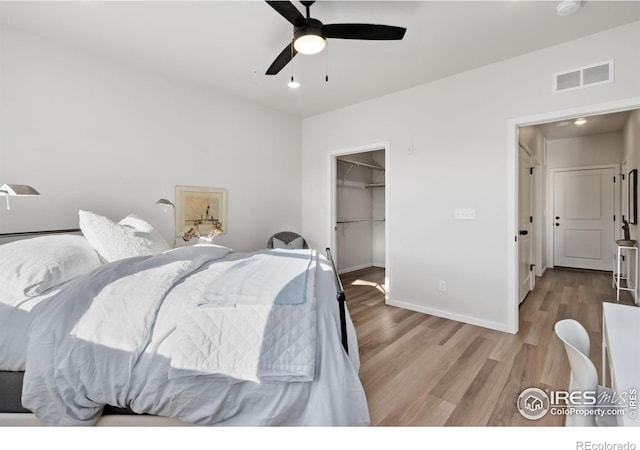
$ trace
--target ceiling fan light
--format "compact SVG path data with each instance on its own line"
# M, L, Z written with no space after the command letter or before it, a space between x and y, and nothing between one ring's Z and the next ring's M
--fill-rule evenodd
M299 87L300 87L300 83L295 80L293 76L292 75L290 80L287 84L289 88L296 89Z
M294 43L294 47L296 51L302 54L309 55L317 54L324 49L325 45L325 41L323 37L319 35L315 34L306 34L297 38Z

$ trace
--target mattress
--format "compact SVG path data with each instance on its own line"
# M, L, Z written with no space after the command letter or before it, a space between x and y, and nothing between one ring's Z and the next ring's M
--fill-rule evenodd
M18 371L0 371L0 413L28 413L32 412L22 406L21 400L24 372ZM120 408L109 405L104 407L103 415L136 415L130 408Z
M0 413L28 413L30 411L22 407L21 398L24 372L4 371L0 371Z

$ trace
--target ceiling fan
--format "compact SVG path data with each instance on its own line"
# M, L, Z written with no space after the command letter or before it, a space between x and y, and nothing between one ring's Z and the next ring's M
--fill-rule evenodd
M308 54L314 54L320 52L324 47L326 38L369 40L402 40L407 28L385 25L350 23L325 25L320 21L310 17L310 6L316 1L300 1L306 7L306 17L289 1L267 1L267 3L294 26L294 33L292 42L287 45L266 71L266 75L275 75L290 62L297 53Z

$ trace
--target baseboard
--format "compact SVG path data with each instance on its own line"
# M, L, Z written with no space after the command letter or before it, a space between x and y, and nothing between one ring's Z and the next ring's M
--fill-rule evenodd
M372 264L368 263L370 264L364 264L347 268L342 269L338 270L338 274L343 274L345 273L354 271L364 269L371 267L372 267Z
M548 267L549 266L544 266L541 270L539 274L537 273L536 272L536 277L540 277L544 276L544 274L546 271Z
M385 303L388 305L402 308L431 315L447 319L465 323L512 334L516 334L515 330L510 330L506 324L484 320L473 317L427 307L406 302L387 299Z

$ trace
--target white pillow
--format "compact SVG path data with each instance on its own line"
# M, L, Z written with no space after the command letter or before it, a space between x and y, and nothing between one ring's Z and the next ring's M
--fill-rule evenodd
M11 242L0 246L0 286L5 290L17 296L35 296L76 277L90 272L102 264L96 252L83 236L75 235L49 235Z
M118 223L106 217L91 212L79 210L79 222L80 228L87 240L103 259L108 262L136 256L143 256L154 255L170 249L169 245L160 234L147 222L133 214L128 216Z
M298 237L287 243L277 238L273 237L272 240L274 250L275 249L303 249L303 237Z

